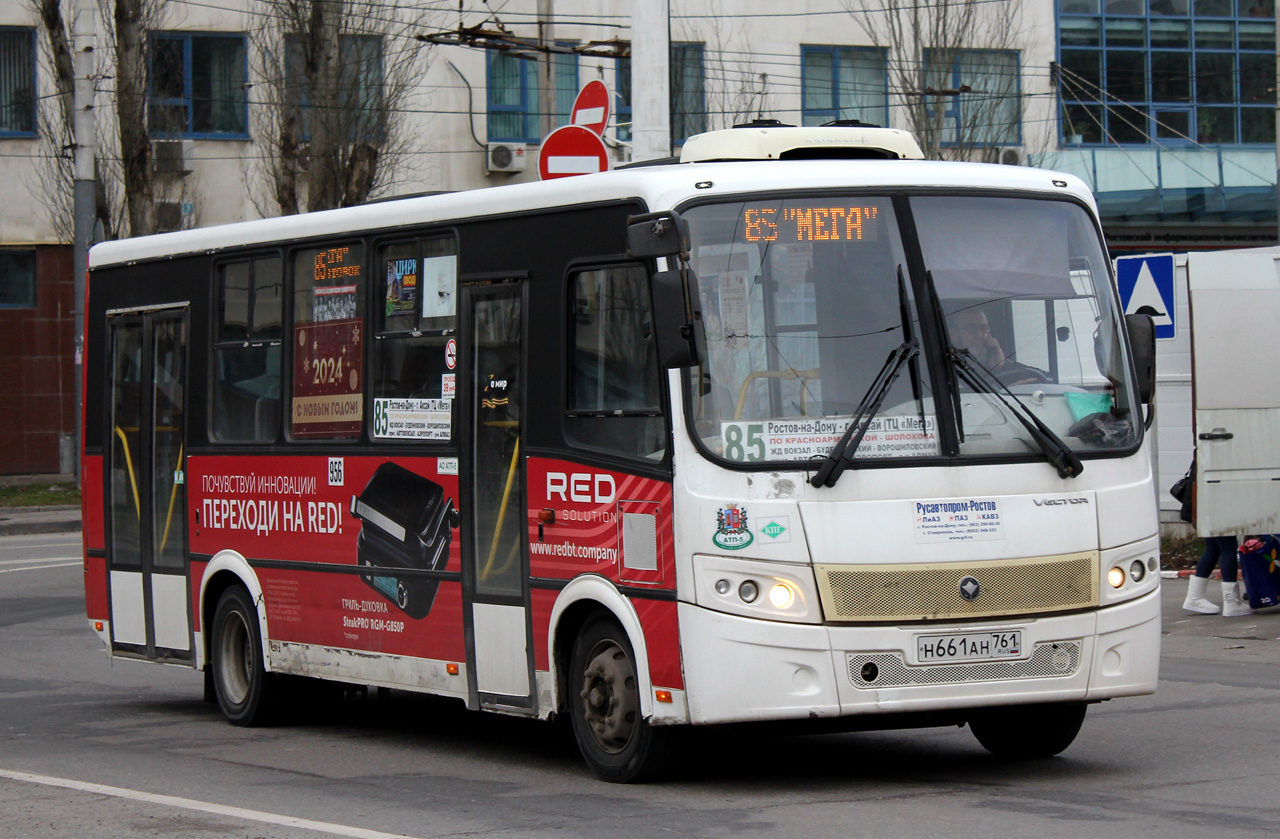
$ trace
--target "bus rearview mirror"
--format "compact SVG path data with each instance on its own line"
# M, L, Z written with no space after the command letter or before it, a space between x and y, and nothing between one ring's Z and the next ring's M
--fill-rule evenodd
M689 251L689 230L687 222L677 213L673 211L660 212L628 217L627 244L627 255L632 258L650 258L676 256Z
M665 271L654 274L652 280L654 323L659 361L664 369L685 368L698 365L706 358L706 339L696 278L691 270L682 271Z
M1139 399L1143 403L1149 404L1153 397L1156 385L1156 356L1155 327L1152 317L1146 314L1130 314L1125 316L1126 325L1138 380Z

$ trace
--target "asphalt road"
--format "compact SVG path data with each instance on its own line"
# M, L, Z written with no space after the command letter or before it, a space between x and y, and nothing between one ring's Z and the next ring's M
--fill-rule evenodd
M1235 620L1180 612L1186 582L1166 581L1162 682L1156 695L1093 706L1076 743L1062 756L1044 762L1006 763L990 758L964 729L784 737L749 728L689 733L678 765L659 783L621 788L592 779L565 730L555 725L469 713L453 703L397 693L387 698L351 696L301 703L286 724L269 729L235 729L202 700L202 679L190 670L108 660L83 617L77 534L0 538L0 837L261 837L267 839L406 836L621 837L981 837L1229 837L1273 834L1280 816L1280 611Z

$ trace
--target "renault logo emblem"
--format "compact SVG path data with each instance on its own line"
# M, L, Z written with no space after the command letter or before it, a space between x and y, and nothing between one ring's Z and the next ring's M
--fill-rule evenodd
M973 601L977 599L982 591L978 580L971 576L966 576L960 581L959 585L960 593L963 599L967 601Z

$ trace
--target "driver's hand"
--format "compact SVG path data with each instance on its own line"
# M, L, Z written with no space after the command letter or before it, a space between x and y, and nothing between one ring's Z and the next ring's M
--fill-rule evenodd
M979 354L980 361L989 369L994 370L1003 364L1005 360L1005 355L997 339L993 336L988 335L984 341Z

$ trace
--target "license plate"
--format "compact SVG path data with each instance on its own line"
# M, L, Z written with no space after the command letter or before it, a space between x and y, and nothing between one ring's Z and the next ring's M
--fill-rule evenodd
M1022 657L1022 636L1019 630L923 636L917 636L917 661L921 663L1013 659Z

